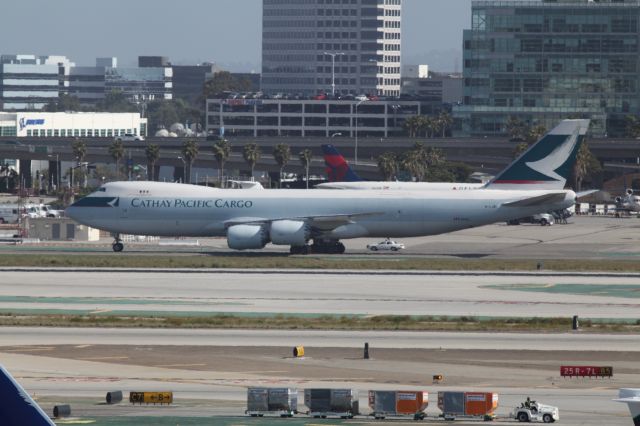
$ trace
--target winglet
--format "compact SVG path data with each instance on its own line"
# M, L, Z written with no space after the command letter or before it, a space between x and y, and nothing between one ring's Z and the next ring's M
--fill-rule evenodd
M33 426L56 426L53 422L21 386L4 367L0 365L0 402L0 417L2 426L22 426L26 425Z
M338 151L334 145L330 144L325 144L321 146L324 155L326 170L328 176L329 182L349 182L362 181L363 179L358 176L351 168L343 156Z
M590 120L586 119L578 119L574 120L564 120L532 146L523 154L487 184L486 189L563 189L573 170L575 164L577 153L588 129Z

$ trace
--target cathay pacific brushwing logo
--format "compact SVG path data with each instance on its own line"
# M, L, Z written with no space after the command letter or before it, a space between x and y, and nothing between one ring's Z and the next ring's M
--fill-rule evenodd
M578 140L578 135L574 132L566 141L556 148L547 156L537 161L529 162L525 162L526 166L546 176L554 179L558 181L564 181L565 179L555 171L565 163L573 151Z
M106 203L112 207L118 207L119 205L119 197L115 198L111 201L110 201Z

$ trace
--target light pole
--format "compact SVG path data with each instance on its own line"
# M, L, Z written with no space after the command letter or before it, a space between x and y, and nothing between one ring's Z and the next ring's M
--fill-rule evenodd
M185 159L181 156L176 157L181 160L183 163L183 172L182 183L185 183L186 175L186 163Z
M358 150L358 108L362 103L367 101L369 99L361 99L355 106L355 143L354 162L354 166L357 166L358 162L358 154L357 156Z
M346 54L342 52L324 52L324 55L331 56L332 60L332 96L335 96L335 60L336 56L342 56Z

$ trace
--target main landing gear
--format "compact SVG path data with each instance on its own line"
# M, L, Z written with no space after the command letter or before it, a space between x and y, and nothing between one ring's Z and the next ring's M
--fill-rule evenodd
M124 244L123 244L119 234L114 234L114 238L115 240L112 245L112 248L114 252L122 252L124 248Z
M314 240L313 245L297 246L291 246L290 250L290 254L294 255L297 254L302 254L304 255L313 253L322 254L343 254L345 251L345 245L337 241L332 241Z

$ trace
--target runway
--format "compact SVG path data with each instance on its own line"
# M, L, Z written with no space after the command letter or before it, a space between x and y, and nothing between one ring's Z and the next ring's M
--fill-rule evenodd
M116 345L133 346L137 345L235 347L288 347L301 346L344 348L362 348L365 342L376 348L458 349L473 350L518 350L530 347L535 341L535 349L542 351L625 351L640 352L640 339L630 334L606 334L552 333L547 334L517 333L408 332L398 331L326 331L304 330L261 330L175 329L65 328L31 327L1 327L0 332L1 346L98 345Z
M361 316L398 315L499 317L567 317L575 315L585 318L626 319L635 321L640 311L640 278L630 277L567 276L543 274L530 276L478 274L472 276L432 274L389 275L364 271L352 274L345 272L325 273L321 271L278 273L200 273L176 272L170 274L151 272L20 272L3 271L0 286L0 312L51 313L70 313L102 315L154 314L172 316L203 316L227 313L242 315L357 315Z

